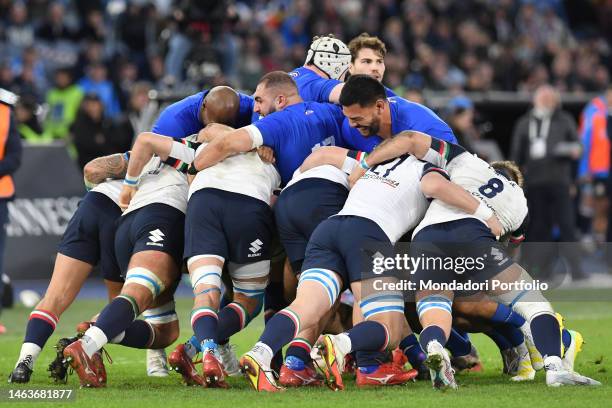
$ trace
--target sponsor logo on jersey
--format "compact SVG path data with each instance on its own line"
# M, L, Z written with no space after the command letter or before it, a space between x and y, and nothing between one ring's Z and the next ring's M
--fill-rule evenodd
M249 256L247 257L256 257L261 256L261 251L263 243L260 239L256 239L256 240L250 243L249 251L252 253L247 255Z
M165 236L161 230L157 229L149 232L150 234L148 238L149 240L150 241L145 244L148 246L156 246L163 247L163 243L160 241L163 241Z

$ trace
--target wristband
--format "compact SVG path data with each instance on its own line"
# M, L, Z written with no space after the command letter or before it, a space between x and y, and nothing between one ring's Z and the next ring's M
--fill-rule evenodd
M188 168L187 170L187 174L191 175L195 175L200 171L198 170L197 170L194 163L192 162Z
M493 216L494 214L492 210L483 202L480 202L479 206L473 214L476 217L482 220L487 220Z
M131 187L135 187L137 186L139 181L139 177L133 177L126 174L125 178L124 179L124 185L130 186Z
M367 155L368 157L367 153L364 153L360 159L359 162L360 167L365 170L369 170L370 168L366 161Z

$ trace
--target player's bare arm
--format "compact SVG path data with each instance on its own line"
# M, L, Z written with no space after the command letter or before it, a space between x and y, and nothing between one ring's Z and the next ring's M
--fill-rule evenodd
M215 138L198 154L193 163L193 167L198 171L211 167L228 157L235 154L247 152L261 145L254 142L248 131L243 128L234 131L221 134Z
M127 170L124 180L124 184L119 199L119 205L123 210L127 209L132 198L136 193L138 183L138 179L145 166L153 156L155 154L159 155L162 160L167 159L173 147L174 140L170 137L159 135L149 132L143 132L137 137L131 152Z
M332 165L340 169L342 169L344 163L347 157L348 150L344 148L333 146L325 146L317 149L307 157L300 167L300 172L304 172L315 167L323 165Z
M366 157L360 161L360 166L355 168L349 178L349 184L352 186L358 179L362 177L369 168L386 161L394 159L405 154L411 154L420 159L425 156L431 144L431 137L423 133L412 131L404 131L391 138L385 140L379 145Z
M90 189L107 179L119 179L125 177L128 164L124 154L118 153L93 159L84 166L84 180L87 188Z
M485 221L491 230L493 234L497 237L501 235L503 229L498 219L486 205L475 198L466 190L460 186L448 180L443 176L436 172L429 172L422 177L420 185L422 192L426 197L438 199L449 205L460 209L468 214L471 214Z
M329 97L329 102L332 103L338 104L341 91L344 86L344 82L340 84L336 85L332 90Z
M223 124L217 123L210 123L198 132L198 136L197 140L201 143L208 143L218 136L235 130L234 128Z

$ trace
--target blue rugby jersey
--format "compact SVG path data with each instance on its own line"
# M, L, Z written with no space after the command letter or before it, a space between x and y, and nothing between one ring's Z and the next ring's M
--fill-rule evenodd
M327 103L303 102L286 107L286 109L271 114L254 123L246 129L251 133L260 133L264 144L270 147L274 150L277 168L281 176L283 186L291 179L294 172L314 149L321 146L337 145L341 130L341 124L344 117L339 106Z
M199 112L204 99L209 92L206 90L187 97L166 107L160 114L152 129L153 133L167 136L178 139L198 133L204 126L201 121ZM253 97L239 93L240 100L240 104L238 116L235 127L238 128L248 125L259 117L253 113L254 102Z

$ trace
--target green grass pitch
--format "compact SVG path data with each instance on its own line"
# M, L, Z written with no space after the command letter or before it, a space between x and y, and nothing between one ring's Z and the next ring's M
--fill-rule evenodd
M231 390L222 390L186 387L181 384L179 375L175 373L166 378L150 378L146 376L144 351L110 345L108 349L115 363L107 365L108 383L107 389L77 389L76 402L32 402L12 404L4 400L7 406L18 406L140 407L156 408L185 407L226 407L239 408L264 407L392 407L511 407L515 408L540 407L581 407L588 408L612 406L612 366L609 355L612 344L612 302L554 302L556 309L564 314L568 327L583 332L586 344L577 361L576 370L603 382L603 387L568 387L549 390L544 383L543 373L538 373L535 382L515 384L501 374L501 358L490 340L479 334L472 337L480 352L484 367L483 373L460 374L457 378L460 388L456 391L440 392L432 390L429 382L411 383L405 386L370 389L356 389L353 379L347 379L347 391L333 392L326 388L291 390L271 395L257 394L248 387L241 377L230 378ZM0 373L3 379L0 388L65 387L78 388L78 378L74 375L69 378L68 385L53 386L45 369L55 354L53 346L60 337L73 335L75 325L96 313L105 305L102 301L78 300L61 318L57 329L37 362L31 383L24 387L8 384L6 379L14 364L20 348L29 311L21 306L4 311L0 319L7 327L7 334L0 336ZM245 352L256 340L263 327L263 320L259 317L244 331L232 339L239 353ZM181 319L181 342L191 335L188 319L190 308L189 299L180 299L177 303L177 310Z

